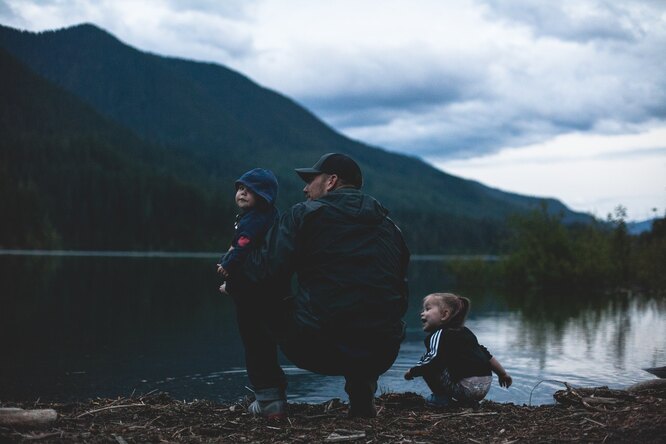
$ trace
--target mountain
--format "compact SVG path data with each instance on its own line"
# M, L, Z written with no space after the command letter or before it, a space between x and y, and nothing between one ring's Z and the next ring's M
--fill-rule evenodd
M651 231L653 227L653 223L659 218L652 218L645 220L641 221L629 222L627 224L627 229L630 235L639 235L643 233Z
M143 248L158 249L205 248L212 242L220 243L232 233L219 226L220 220L233 210L219 194L178 179L170 171L175 170L201 174L193 164L140 139L131 132L97 113L94 109L33 73L0 47L0 65L3 71L0 86L0 212L0 248L25 248L126 249ZM202 230L191 230L198 225Z
M302 199L302 184L293 171L293 167L310 166L325 152L346 152L359 162L364 172L365 189L384 203L403 230L414 252L495 251L501 244L507 216L538 206L544 199L502 192L440 171L417 158L393 153L352 140L336 132L291 99L260 86L238 73L218 65L164 57L136 50L95 26L86 24L56 31L33 33L0 26L0 45L44 83L42 89L60 93L52 102L53 119L69 119L62 133L78 138L87 122L81 115L95 116L95 133L99 144L107 143L106 152L123 157L129 170L139 178L150 172L156 186L162 180L172 180L191 190L202 202L202 208L217 204L218 224L223 225L232 218L233 209L212 202L216 199L232 202L233 180L250 167L260 166L274 170L280 182L279 205L284 208ZM570 211L557 200L546 199L550 211L562 212L568 221L589 221L592 217ZM162 239L165 245L199 248L200 243L190 244L173 234L139 247L152 248ZM222 246L213 242L220 228L196 223L196 231L211 239L207 249L218 249ZM14 99L28 108L40 105L40 94L27 92ZM46 208L44 214L57 234L64 229L63 221L51 220L53 208ZM55 105L78 101L76 113L65 113ZM39 122L26 122L22 134L32 134ZM113 138L117 134L124 134L132 143L122 143ZM80 160L72 159L71 174L79 175L76 165ZM10 110L16 105L5 99L3 106ZM10 87L3 68L3 87ZM39 190L40 184L32 178L32 189ZM63 246L71 246L70 241L63 237Z

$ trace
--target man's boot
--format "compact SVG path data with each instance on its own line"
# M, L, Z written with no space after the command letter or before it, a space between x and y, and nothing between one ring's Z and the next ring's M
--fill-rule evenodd
M248 411L255 416L261 416L268 419L285 419L288 415L288 407L285 390L281 388L268 388L264 389L257 389L255 392L255 401L248 406Z
M348 417L353 418L373 418L377 416L377 413L374 401L374 397L377 387L376 379L354 378L346 377L345 391L349 394L350 409L349 407Z

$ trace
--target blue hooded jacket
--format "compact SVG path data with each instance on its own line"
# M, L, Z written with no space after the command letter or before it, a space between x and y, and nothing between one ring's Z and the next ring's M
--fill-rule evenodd
M255 168L245 173L235 181L235 185L237 190L239 185L243 185L265 200L270 206L274 205L277 198L278 190L278 182L273 172L269 170L260 168Z
M242 184L259 197L255 206L238 214L236 219L234 236L232 242L233 250L228 251L222 258L220 263L224 269L228 271L232 278L238 267L245 259L250 249L260 246L263 241L265 234L277 219L278 213L274 205L278 195L278 183L276 177L270 170L255 168L243 174L235 183L236 189Z

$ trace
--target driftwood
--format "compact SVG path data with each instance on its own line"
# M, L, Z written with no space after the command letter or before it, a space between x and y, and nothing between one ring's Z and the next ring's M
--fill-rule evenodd
M620 407L625 406L629 403L636 401L637 395L624 390L617 390L606 387L587 388L583 387L573 387L565 382L566 390L556 391L553 396L558 403L566 405L579 406L585 407L587 410L604 413L615 411L614 406Z
M658 377L663 379L666 378L666 366L661 366L663 367L646 368L642 369Z
M57 412L53 409L44 409L26 410L19 408L0 408L0 426L23 428L31 428L48 426L57 419Z
M653 380L648 380L637 383L627 387L627 391L632 392L639 392L645 390L662 389L666 388L666 379L651 379Z

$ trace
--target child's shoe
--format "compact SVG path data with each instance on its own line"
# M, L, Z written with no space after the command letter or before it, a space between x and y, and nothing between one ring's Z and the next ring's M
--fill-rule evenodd
M267 389L259 389L255 391L255 395L256 399L248 406L248 412L255 416L260 416L269 419L285 419L288 415L288 404L286 400L286 396L283 389L273 388L269 388Z
M439 395L432 393L426 398L425 402L426 406L433 408L446 408L452 406L453 402L452 398L446 395Z

